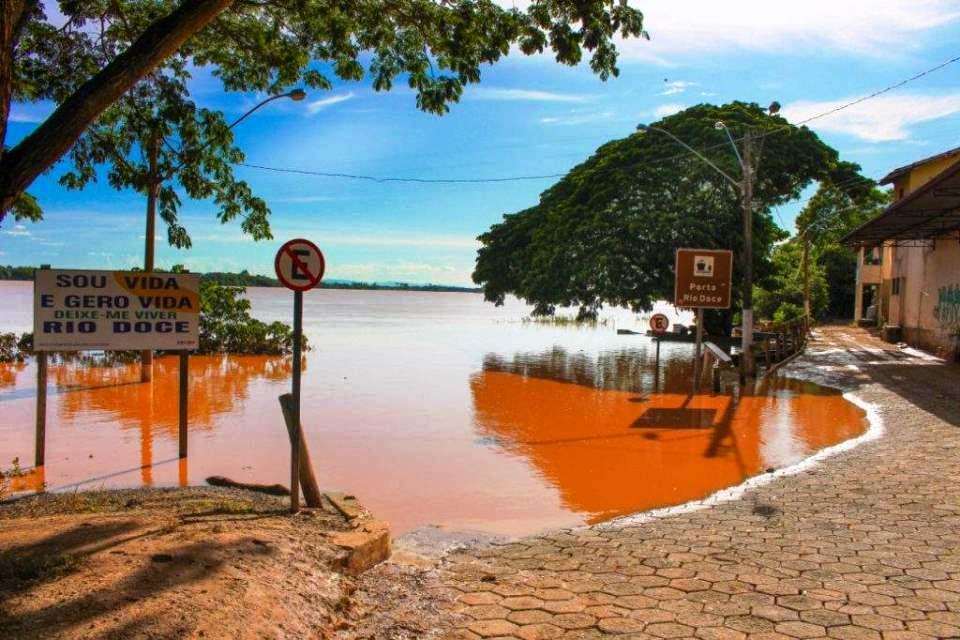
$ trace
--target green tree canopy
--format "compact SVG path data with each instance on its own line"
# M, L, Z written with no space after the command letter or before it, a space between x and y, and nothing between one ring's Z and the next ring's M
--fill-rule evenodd
M233 134L220 112L197 107L189 97L187 86L189 75L184 62L176 59L171 63L150 74L112 106L84 132L69 153L73 168L61 177L60 183L71 189L80 189L97 179L99 165L107 165L107 180L116 190L133 189L147 196L147 216L155 208L167 226L168 244L180 248L190 248L192 239L178 218L182 194L195 199L212 198L218 209L218 218L224 223L240 216L242 229L256 240L271 238L267 204L260 198L255 196L247 183L235 178L232 164L244 161L243 151L233 145Z
M604 304L628 306L636 310L650 309L656 299L673 299L674 251L680 247L725 248L738 253L743 241L741 192L712 168L655 128L606 144L541 195L539 205L507 216L482 236L473 280L483 286L486 299L500 305L510 293L534 305L537 312L550 312L554 306L577 306L588 316ZM775 242L787 236L772 220L771 209L798 197L804 187L817 180L845 179L859 167L839 161L838 154L804 126L799 128L753 104L735 102L721 106L698 105L654 123L705 154L728 175L740 178L740 165L723 132L714 127L721 120L736 139L749 129L759 138L755 151L758 167L754 183L753 238L754 269L760 279L773 271L769 255ZM735 282L740 278L740 263L735 260Z
M821 182L817 191L800 212L796 219L797 242L809 242L809 268L813 278L818 272L823 274L827 295L821 304L812 293L812 312L816 318L853 318L857 261L855 251L840 242L844 236L858 226L878 215L890 202L890 192L879 189L874 181L859 176L849 169L846 176L841 174L832 179ZM765 287L774 299L782 288L775 284L765 283ZM797 263L783 266L792 272L800 267L800 253L792 253Z
M356 81L369 71L376 90L389 90L399 78L416 91L418 108L440 114L460 98L465 85L480 81L482 65L496 62L515 45L526 55L551 50L559 63L579 64L587 51L591 68L602 78L618 74L613 37L644 37L642 14L620 0L532 0L524 10L501 7L492 0L351 0L62 0L57 4L67 23L58 25L48 19L39 0L4 0L0 5L0 219L12 208L16 215L37 217L37 203L20 195L38 175L54 164L107 108L160 65L212 65L227 90L258 90L277 95L296 84L328 89L333 77ZM51 99L60 106L26 138L8 151L4 148L11 97L20 100Z

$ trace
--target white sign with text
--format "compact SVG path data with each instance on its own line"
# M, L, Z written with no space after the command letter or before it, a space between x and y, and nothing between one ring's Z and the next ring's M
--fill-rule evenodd
M35 272L34 301L34 350L41 351L118 350L193 350L199 347L200 274L179 273L42 269Z

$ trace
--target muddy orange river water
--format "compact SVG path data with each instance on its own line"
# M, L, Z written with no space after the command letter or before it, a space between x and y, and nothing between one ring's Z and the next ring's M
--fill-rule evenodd
M698 499L767 470L796 463L820 449L861 434L866 428L864 413L836 391L784 378L774 378L737 401L729 395L689 395L691 344L664 344L657 369L652 342L641 336L616 336L615 327L643 328L632 313L613 312L607 325L582 329L519 322L527 309L515 302L497 310L472 294L342 291L321 290L306 295L306 330L314 348L305 358L303 420L318 478L324 487L350 491L400 533L424 525L518 535L552 527L598 522L615 516ZM177 359L157 358L154 383L139 384L139 366L68 363L50 365L46 468L17 480L16 489L72 490L80 488L201 484L211 474L248 482L288 482L289 447L276 396L289 390L290 358L195 356L190 359L190 458L177 460ZM35 367L29 363L0 366L0 469L17 457L23 467L33 461ZM0 330L29 328L30 283L0 283ZM291 297L280 290L250 289L255 314L267 320L286 318Z

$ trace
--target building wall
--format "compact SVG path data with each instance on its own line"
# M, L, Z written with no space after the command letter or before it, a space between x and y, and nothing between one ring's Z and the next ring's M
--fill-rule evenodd
M918 323L906 325L908 342L947 357L956 357L960 330L960 237L955 233L936 239L931 249L923 249L923 263L924 269L917 307Z
M898 247L887 244L882 249L882 265L869 265L864 263L864 249L860 250L858 258L855 319L860 320L866 311L862 304L863 286L871 284L879 284L878 314L880 326L888 325L901 327L903 337L908 343L948 357L957 357L960 328L960 239L957 234L936 239L929 247ZM894 198L899 200L921 187L948 168L960 162L960 154L919 165L893 182Z

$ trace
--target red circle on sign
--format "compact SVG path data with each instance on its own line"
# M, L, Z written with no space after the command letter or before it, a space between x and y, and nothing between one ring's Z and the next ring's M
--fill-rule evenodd
M316 287L323 277L325 270L325 259L319 248L311 241L304 239L293 239L283 244L278 251L275 258L275 273L283 286L294 291L302 292ZM300 256L304 250L308 252L306 261ZM284 264L288 258L290 262L289 268L285 269ZM312 266L307 262L317 262L318 266Z
M649 323L651 330L656 333L665 333L669 327L669 320L666 315L659 313L650 317Z

